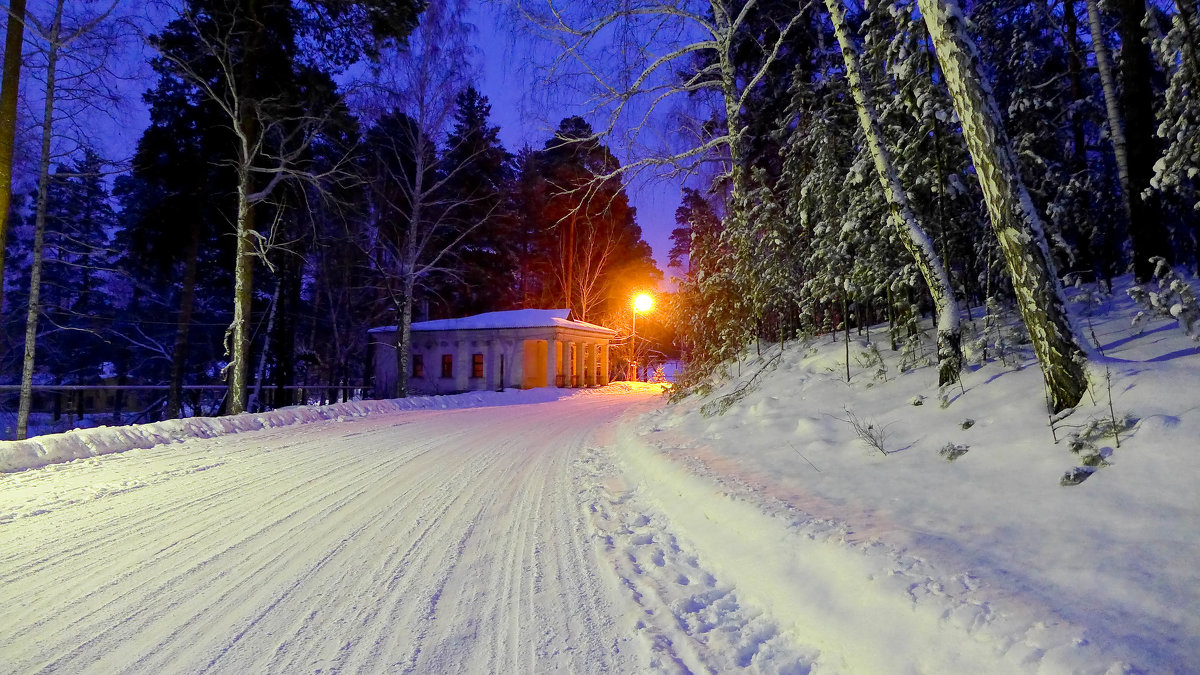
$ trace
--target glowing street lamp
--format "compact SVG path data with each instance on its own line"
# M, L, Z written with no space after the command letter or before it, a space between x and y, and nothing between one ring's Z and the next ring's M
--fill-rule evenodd
M636 317L638 313L645 313L650 311L653 307L654 300L652 296L646 293L639 293L632 299L632 317L631 342L633 374L633 379L638 380L636 345Z

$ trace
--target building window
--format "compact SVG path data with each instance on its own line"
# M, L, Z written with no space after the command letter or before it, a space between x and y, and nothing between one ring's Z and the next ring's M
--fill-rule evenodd
M472 371L471 378L480 378L484 377L484 355L481 353L472 354Z
M414 354L412 357L412 377L417 378L422 378L425 376L425 372L422 354Z
M451 354L442 354L441 371L441 378L453 378L453 358Z

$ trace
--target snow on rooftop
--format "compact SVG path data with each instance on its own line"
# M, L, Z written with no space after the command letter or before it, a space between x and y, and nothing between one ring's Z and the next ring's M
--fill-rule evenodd
M489 312L461 318L414 322L411 327L411 331L437 331L560 327L615 335L615 331L595 324L569 319L570 309L522 309L516 310ZM370 329L370 333L393 332L398 329L394 325Z

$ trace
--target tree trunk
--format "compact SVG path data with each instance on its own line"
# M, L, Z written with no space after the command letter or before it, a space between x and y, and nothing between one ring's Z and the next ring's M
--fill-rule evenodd
M226 367L227 385L227 414L238 414L245 411L247 389L250 372L249 356L251 336L249 324L252 311L254 258L257 254L255 245L256 221L255 175L252 171L258 147L258 136L261 132L256 115L257 107L254 103L255 87L258 71L257 48L265 36L264 24L257 20L258 2L251 0L243 5L248 20L255 28L243 44L238 45L243 51L241 70L236 76L240 83L234 92L236 133L238 144L236 238L234 281L234 309L232 322L227 333L227 355L230 360Z
M1064 24L1066 36L1067 62L1071 108L1069 114L1072 143L1069 167L1072 177L1079 178L1087 174L1086 147L1084 119L1077 105L1087 97L1083 82L1083 63L1081 57L1083 48L1079 41L1079 31L1075 0L1064 0L1063 8ZM1078 222L1072 226L1076 233L1080 267L1093 270L1097 282L1107 275L1108 261L1101 261L1095 242L1097 238L1095 229L1089 230L1087 222Z
M852 42L845 23L845 11L840 0L826 0L846 67L846 74L857 112L877 173L891 212L891 219L906 249L913 258L922 274L934 302L937 319L937 345L939 368L939 386L958 380L962 365L960 313L949 278L931 240L920 225L900 181L890 152L886 144L876 110L863 81L857 46Z
M424 180L426 167L423 161L423 153L418 151L412 193L410 200L411 207L401 263L402 293L399 321L397 327L397 343L396 347L397 373L396 387L393 396L397 398L407 397L411 356L411 327L420 250L418 236L424 214ZM429 377L428 369L435 364L425 364L426 370L425 376ZM424 147L424 143L417 143L418 148Z
M263 347L259 355L260 357L255 376L253 394L250 399L252 403L252 412L258 412L265 409L261 399L261 392L269 349L270 341L277 315L283 284L283 279L277 279L276 286L268 313L267 326L264 334Z
M1098 0L1086 0L1092 48L1094 53L1104 95L1107 120L1118 172L1122 203L1127 225L1132 222L1132 191L1130 180L1127 147L1124 129L1124 123L1120 109L1120 100L1110 56L1098 6Z
M253 269L255 252L253 239L255 219L254 207L247 198L249 190L249 175L246 171L238 188L238 209L236 227L237 232L234 283L234 308L233 319L227 335L227 355L230 359L227 369L227 414L237 414L245 412L249 367L248 363L250 342L249 320L252 308L253 292Z
M286 388L295 384L296 356L296 315L299 304L300 282L299 258L287 255L280 265L283 276L283 285L279 301L280 305L275 309L276 317L276 327L272 340L275 363L273 378L276 390L273 399L276 408L295 404L295 391Z
M846 369L846 380L848 384L851 380L850 361L850 351L849 347L850 341L850 332L848 310L848 303L846 297L842 296L842 320L844 336L845 363Z
M195 290L199 256L200 232L198 226L194 225L191 231L184 264L184 275L181 290L180 307L174 344L166 413L168 419L182 418L182 389L189 349L189 337L195 298Z
M411 334L413 295L413 287L410 280L405 279L405 289L401 304L399 320L397 326L396 348L397 380L391 395L396 398L407 397L409 378L411 367ZM428 378L430 373L429 369L435 367L435 364L425 364L426 371L424 375Z
M56 74L64 0L57 0L49 36L44 97L42 132L35 225L23 359L23 366L16 433L16 440L24 440L28 434L28 423L32 402L32 383L35 360L37 329L40 312L40 292L48 191L54 101L56 93Z
M11 0L7 21L2 78L0 82L0 312L3 307L4 260L5 256L12 190L12 175L21 56L25 14L26 0Z
M962 11L955 0L919 0L919 5L929 30L973 160L992 224L1007 263L1019 307L1044 375L1050 407L1055 413L1074 406L1086 391L1085 355L1076 341L1039 217L1019 177L1016 160L1002 125L998 108L984 77L976 47L967 33Z
M572 298L573 300L575 262L574 258L576 245L575 238L575 229L577 213L573 210L570 214L566 244L565 282L564 286L565 302L565 306L569 309L573 309Z
M1153 106L1154 98L1151 83L1154 74L1147 32L1142 23L1146 13L1146 0L1113 0L1120 13L1118 28L1121 40L1120 78L1121 82L1121 106L1125 116L1130 190L1129 197L1131 211L1130 236L1135 278L1142 282L1152 278L1155 266L1150 260L1154 257L1162 257L1170 262L1174 257L1170 246L1157 192L1150 190L1155 164L1159 155Z

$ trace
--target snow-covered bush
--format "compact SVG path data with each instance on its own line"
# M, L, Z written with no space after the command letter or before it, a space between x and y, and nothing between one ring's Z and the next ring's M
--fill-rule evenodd
M1175 319L1182 330L1194 340L1200 341L1200 305L1190 284L1160 256L1152 259L1155 265L1154 280L1145 284L1134 286L1127 290L1130 297L1146 309L1134 316L1133 325L1138 326L1144 323L1150 315Z
M943 448L939 450L939 455L946 459L948 461L953 461L968 452L969 446L963 444L947 443Z

